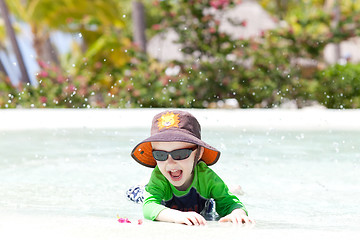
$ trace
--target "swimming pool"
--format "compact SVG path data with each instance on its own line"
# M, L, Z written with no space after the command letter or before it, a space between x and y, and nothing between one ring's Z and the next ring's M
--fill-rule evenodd
M38 236L57 237L56 233L68 233L67 237L78 239L84 238L91 239L122 237L133 234L146 237L148 233L164 232L164 225L168 231L182 231L183 227L173 224L146 222L140 226L133 224L125 225L116 222L116 215L134 220L142 218L141 207L125 199L125 191L129 186L147 181L151 171L132 160L129 154L135 144L149 135L149 128L144 126L132 126L129 122L129 126L115 127L111 125L106 127L45 128L39 129L26 128L19 130L0 130L0 230L9 234L22 234L12 230L21 228ZM209 237L231 232L243 234L254 239L265 235L268 239L285 238L284 233L303 238L315 233L327 237L354 237L359 234L360 218L360 210L358 203L360 196L360 131L321 128L303 129L285 129L270 127L256 128L233 126L210 126L205 123L202 132L204 140L221 150L222 155L219 161L213 168L225 181L228 185L240 185L246 193L239 197L258 224L252 229L236 228L228 224L210 223L207 227L194 230L194 234L216 234ZM159 110L153 110L154 115Z

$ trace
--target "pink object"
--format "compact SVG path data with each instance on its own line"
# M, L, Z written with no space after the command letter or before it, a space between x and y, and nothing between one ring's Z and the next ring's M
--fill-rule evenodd
M127 218L121 218L118 216L117 215L118 220L116 220L120 223L131 223L131 221ZM143 223L143 219L139 219L138 221L138 225L142 225Z
M121 223L131 223L131 221L127 218L119 218L118 216L118 222Z

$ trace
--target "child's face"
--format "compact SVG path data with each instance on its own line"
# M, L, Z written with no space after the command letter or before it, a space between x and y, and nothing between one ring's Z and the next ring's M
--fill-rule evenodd
M194 150L189 157L183 160L174 160L169 153L167 161L156 161L159 168L161 172L168 180L172 184L179 190L183 191L187 189L191 185L193 178L193 170L196 152L199 150ZM175 150L187 148L191 148L195 146L194 144L182 142L152 142L152 146L153 150L160 150L168 152Z

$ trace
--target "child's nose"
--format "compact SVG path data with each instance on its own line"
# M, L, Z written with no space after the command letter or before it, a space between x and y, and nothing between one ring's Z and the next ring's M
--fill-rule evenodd
M167 160L168 164L174 164L177 162L171 157L170 153Z

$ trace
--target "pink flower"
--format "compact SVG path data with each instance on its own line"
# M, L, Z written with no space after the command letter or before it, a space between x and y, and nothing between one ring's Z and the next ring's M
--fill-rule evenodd
M152 29L155 30L160 30L161 29L161 25L159 24L154 24L153 26L152 24Z
M65 82L66 78L63 76L59 75L56 80L57 80L58 83L62 83Z
M95 68L98 69L100 69L102 67L102 63L100 62L96 62L95 64Z
M134 90L132 94L134 97L139 97L141 94L142 93L138 90Z
M47 101L47 97L43 96L40 97L40 102L42 103L46 103Z
M38 63L41 68L47 68L50 66L48 64L41 60L38 60Z
M258 49L258 45L255 43L251 43L251 45L250 46L252 50L257 50Z
M221 9L227 7L229 4L229 0L211 0L210 3L211 6L216 9Z
M131 223L131 221L127 218L118 218L118 222L123 223Z
M216 31L217 30L213 27L209 28L209 30L210 33L215 33Z
M48 72L44 71L42 71L37 75L41 78L45 78L49 76Z
M70 84L64 89L68 90L66 91L70 93L75 91L76 89L76 87L72 84Z
M288 33L292 35L293 33L294 35L294 31L292 27L291 26L288 30ZM332 36L331 35L331 37L332 37Z
M245 27L247 26L247 21L245 20L243 20L241 24L244 28Z

